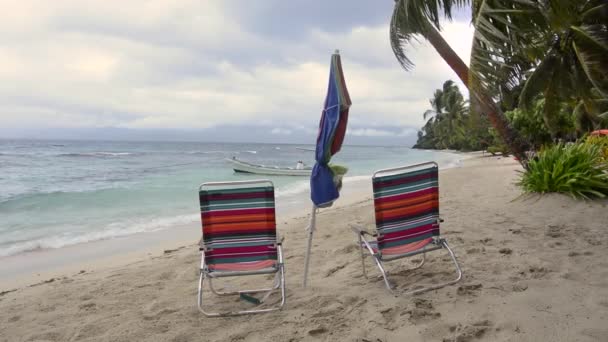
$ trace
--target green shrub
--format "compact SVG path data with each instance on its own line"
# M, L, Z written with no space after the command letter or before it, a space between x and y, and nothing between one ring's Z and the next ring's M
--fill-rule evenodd
M334 176L338 175L342 176L346 174L348 170L348 168L344 166L333 164L329 164L329 168L330 168Z
M587 145L591 145L598 146L600 150L601 156L603 162L608 163L608 136L589 136L585 139L584 143Z
M541 150L535 158L529 162L528 169L523 174L518 184L527 192L544 193L555 192L568 194L576 198L608 197L608 165L601 160L601 151L599 146L581 143L565 145L560 143Z

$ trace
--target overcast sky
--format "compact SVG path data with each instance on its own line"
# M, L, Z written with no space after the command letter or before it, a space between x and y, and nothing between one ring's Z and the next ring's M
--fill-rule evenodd
M387 30L394 1L344 0L255 0L166 0L93 1L79 0L0 0L3 15L0 26L0 134L7 136L33 131L59 135L69 129L118 128L157 131L161 129L213 129L216 133L227 127L232 134L241 131L240 141L245 141L253 127L259 133L287 142L293 137L314 136L326 90L330 56L334 49L340 49L347 84L353 103L349 124L349 137L390 138L412 137L423 123L422 114L429 106L428 99L443 82L457 77L429 45L423 43L411 48L411 56L416 65L414 72L406 72L400 68L390 48ZM463 59L468 63L472 32L467 15L459 15L458 20L446 24L443 35Z

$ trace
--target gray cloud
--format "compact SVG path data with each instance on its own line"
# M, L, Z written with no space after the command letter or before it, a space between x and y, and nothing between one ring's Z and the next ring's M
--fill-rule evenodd
M279 0L247 1L229 0L226 2L228 11L236 16L246 29L264 36L277 38L284 42L305 37L313 28L330 33L347 33L354 27L366 26L371 27L385 24L390 20L394 1L340 0L325 1L319 0L293 0L289 1Z
M211 1L185 0L172 2L135 0L123 3L75 0L36 2L26 0L2 5L11 15L0 23L0 78L0 125L8 129L38 126L43 129L117 127L139 130L167 128L177 129L263 125L287 134L273 134L276 138L287 139L316 127L326 89L329 57L334 48L340 48L348 86L353 100L350 125L364 136L380 138L378 132L391 127L389 136L398 137L401 131L422 125L422 112L428 108L428 99L444 80L456 77L430 47L424 44L411 49L412 58L418 65L413 72L407 73L400 69L392 54L388 40L388 22L393 2L347 1L324 2L320 1ZM444 36L464 59L468 59L471 31L466 19L445 26Z

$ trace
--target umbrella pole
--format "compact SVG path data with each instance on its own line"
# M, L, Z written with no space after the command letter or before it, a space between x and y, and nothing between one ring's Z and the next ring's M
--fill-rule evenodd
M306 288L307 286L308 275L310 258L312 242L313 234L316 227L316 215L317 209L315 205L312 205L312 211L310 221L308 226L306 230L308 231L308 236L307 249L305 257L305 267L304 272L303 287Z

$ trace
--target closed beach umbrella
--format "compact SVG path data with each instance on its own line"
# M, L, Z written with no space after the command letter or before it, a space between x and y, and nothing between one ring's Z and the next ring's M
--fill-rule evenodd
M339 196L339 186L334 181L334 173L329 165L332 156L340 150L345 136L348 118L348 114L351 102L346 86L341 64L339 52L336 50L331 59L328 87L323 110L321 116L315 154L316 163L313 168L310 181L311 191L311 199L313 203L313 208L310 223L308 227L308 238L303 285L306 287L312 239L315 228L317 208L330 206Z

